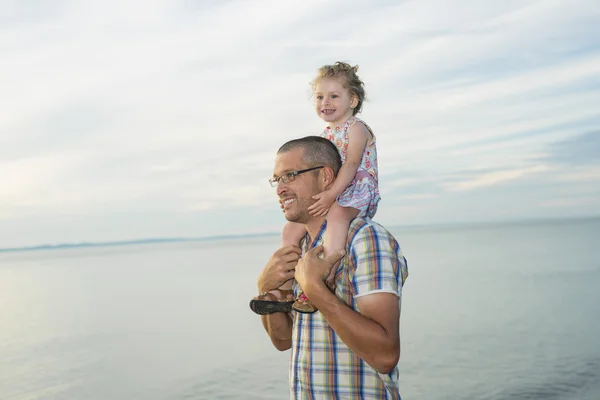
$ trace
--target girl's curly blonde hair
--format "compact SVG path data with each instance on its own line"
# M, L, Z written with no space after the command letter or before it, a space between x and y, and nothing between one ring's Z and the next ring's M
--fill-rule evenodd
M350 64L339 61L332 65L324 65L317 70L317 74L314 80L311 82L313 91L314 92L316 85L321 78L335 78L339 79L341 84L349 91L351 96L356 96L358 102L356 106L353 110L353 116L361 112L363 103L366 98L364 84L357 75L358 65L352 66Z

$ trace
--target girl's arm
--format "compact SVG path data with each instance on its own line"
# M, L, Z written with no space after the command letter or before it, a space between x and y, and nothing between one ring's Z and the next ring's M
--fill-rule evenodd
M308 208L309 213L314 216L322 216L326 215L329 209L336 199L346 188L351 183L355 176L365 150L367 144L371 137L370 133L362 123L354 123L350 128L348 135L349 144L348 142L346 159L341 168L331 188L312 197L319 200Z
M328 191L336 197L344 191L354 178L359 167L367 144L371 137L370 133L362 123L354 123L350 128L348 135L349 144L348 142L346 159L341 168L332 186Z

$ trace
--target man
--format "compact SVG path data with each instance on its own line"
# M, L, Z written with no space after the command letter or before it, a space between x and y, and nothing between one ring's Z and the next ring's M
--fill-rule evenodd
M268 292L276 289L289 279L295 278L294 291L297 295L300 287L319 311L311 314L295 312L274 312L261 316L263 325L273 344L280 352L291 348L290 385L291 399L400 399L397 364L400 356L399 324L402 286L408 274L405 259L397 242L389 232L373 221L355 217L350 226L346 251L323 259L317 256L323 251L322 242L326 226L326 217L312 217L307 209L315 202L311 197L331 186L341 166L340 156L334 144L316 135L286 142L279 150L276 157L273 179L277 184L277 195L284 205L284 212L287 220L304 224L308 237L301 243L302 248L295 246L282 247L275 252L263 270L258 280L258 289L264 298ZM325 281L333 265L341 259L335 278L335 294L328 288Z

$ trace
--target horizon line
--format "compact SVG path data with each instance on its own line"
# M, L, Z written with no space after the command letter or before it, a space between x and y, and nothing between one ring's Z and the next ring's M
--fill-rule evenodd
M267 237L279 235L280 232L267 232L240 234L227 234L197 237L175 237L141 238L137 239L93 242L84 241L80 242L72 242L52 244L44 244L4 248L0 248L0 253L25 252L29 251L52 250L75 248L123 246L141 244L164 243L173 243L207 241L224 240L258 237ZM512 219L491 221L493 220L465 222L455 222L423 224L399 225L389 225L390 229L396 228L411 229L420 228L433 229L438 228L461 227L487 225L506 225L518 223L534 223L600 219L600 215L591 215L587 216L561 217L549 217Z

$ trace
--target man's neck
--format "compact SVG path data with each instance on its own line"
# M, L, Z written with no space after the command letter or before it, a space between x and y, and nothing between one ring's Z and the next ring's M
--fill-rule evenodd
M305 225L306 230L310 238L310 242L312 243L315 239L317 235L318 235L321 228L326 219L325 217L317 217L319 218L314 218L306 224Z

